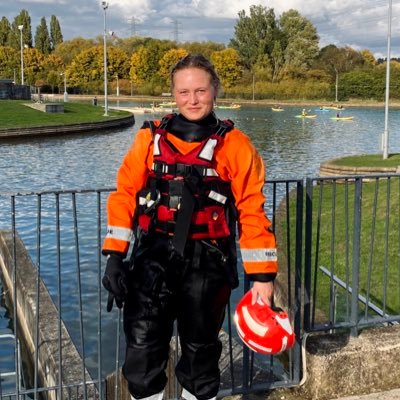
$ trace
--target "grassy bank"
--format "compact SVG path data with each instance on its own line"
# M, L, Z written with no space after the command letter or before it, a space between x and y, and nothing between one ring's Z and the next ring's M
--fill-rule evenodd
M104 108L100 106L94 106L89 103L79 102L70 102L64 103L64 113L46 113L29 107L25 105L29 101L11 100L0 100L0 129L5 128L33 127L40 126L63 125L92 122L104 121L110 119L131 115L125 111L109 110L107 118L104 115Z
M359 267L360 278L359 282L361 294L368 298L377 306L389 313L397 314L400 308L399 285L399 267L400 263L399 242L400 179L396 178L391 180L382 179L363 183L362 190ZM311 276L317 283L312 289L316 298L316 318L326 318L329 314L329 307L332 291L330 278L319 270L319 266L324 266L351 287L352 277L354 224L355 185L333 184L327 182L316 186L313 191L312 204ZM285 234L287 227L285 206L277 216L278 237L283 261L288 257L286 253L287 240ZM336 286L336 319L341 322L349 306L350 296L345 289ZM295 196L290 196L289 206L290 210L290 231L295 233L296 221L295 217L296 203ZM291 242L290 249L291 254L295 254L295 244ZM360 313L366 312L364 306L360 303ZM377 315L369 310L368 315ZM284 264L281 269L285 270Z
M383 155L376 154L374 155L366 155L348 156L329 161L330 163L338 166L351 167L379 167L396 167L400 165L400 154L390 154L387 159L383 159Z

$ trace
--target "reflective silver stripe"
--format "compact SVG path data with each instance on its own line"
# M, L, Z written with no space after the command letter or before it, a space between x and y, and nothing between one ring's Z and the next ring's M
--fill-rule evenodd
M139 197L139 205L141 205L141 206L146 204L147 203L147 199L143 197Z
M241 249L241 254L243 262L254 262L277 261L277 249L275 248L267 248L263 249Z
M203 176L211 177L209 176L215 177L219 176L215 169L211 168L206 168L203 173ZM170 172L170 166L166 164L161 164L161 172L165 174L171 173ZM153 163L152 165L152 169L154 172L155 168L155 163ZM173 168L171 168L171 169L175 169Z
M199 155L199 157L206 160L211 161L213 157L215 146L217 145L218 141L215 139L208 139L207 143L205 145Z
M204 176L219 176L215 169L211 168L207 168L205 172Z
M113 226L109 226L108 225L107 230L106 238L111 239L116 239L125 241L129 241L128 242L132 239L133 233L132 229L120 227Z
M227 199L227 197L212 190L209 193L208 197L220 203L225 204Z
M154 144L153 155L155 156L159 156L161 154L160 151L159 145L159 141L161 137L161 135L160 134L156 134L154 137Z

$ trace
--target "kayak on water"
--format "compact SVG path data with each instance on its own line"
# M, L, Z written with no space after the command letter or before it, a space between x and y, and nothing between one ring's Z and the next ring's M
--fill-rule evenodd
M329 110L342 111L346 109L344 107L336 106L323 106L323 109L325 109L329 111Z
M280 112L285 110L282 108L277 108L271 107L272 111Z
M331 117L332 120L351 120L355 117L351 116L343 117L339 117L335 116L337 117Z
M299 118L315 118L318 116L315 114L311 114L313 115L297 115L294 117Z

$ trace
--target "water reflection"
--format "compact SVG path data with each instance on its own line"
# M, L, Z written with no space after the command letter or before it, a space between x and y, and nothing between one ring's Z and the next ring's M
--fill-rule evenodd
M234 120L237 126L249 135L265 161L268 179L295 179L318 175L320 163L331 158L352 154L379 153L380 135L383 131L384 119L384 109L348 109L345 114L355 116L353 121L331 121L332 113L322 113L312 120L302 120L294 117L300 112L301 107L286 107L284 112L275 113L268 107L246 105L238 110L218 110L218 115L221 119L228 118ZM1 183L0 192L23 192L114 187L117 170L123 157L133 140L136 131L146 119L158 118L162 115L137 114L135 126L119 130L75 135L71 134L58 137L30 138L0 142L0 163ZM81 205L80 223L86 235L80 235L82 270L86 280L96 287L96 271L92 269L96 264L96 222L91 214L88 202ZM63 318L73 333L79 331L76 309L77 300L71 301L72 288L76 283L76 268L73 258L62 260L64 274L62 291L67 297L63 298ZM27 203L25 207L26 211L22 216L25 220L17 220L19 226L24 226L23 238L35 262L36 205ZM42 254L43 276L52 294L56 293L54 266L48 259L54 259L54 240L43 238ZM389 153L400 152L400 133L394 129L400 123L398 114L394 111L390 117ZM104 323L108 341L116 336L109 331L115 330L114 315L106 314ZM96 343L89 341L87 350L90 365L96 366ZM85 330L94 331L96 320L88 317L93 313L92 309L85 309ZM3 216L0 220L0 229L4 223L8 226L10 205L3 205ZM73 248L73 238L63 236L62 249ZM96 300L88 289L84 294L86 305ZM105 359L113 357L113 347L105 345ZM43 216L43 223L50 219L54 222L54 211ZM71 204L63 204L63 211L70 212ZM70 217L62 215L63 224L68 223ZM109 372L114 367L109 362L105 369ZM48 232L52 233L49 223Z
M334 121L330 119L334 112L319 113L316 119L302 120L294 117L300 112L301 107L286 107L284 112L275 113L267 106L244 105L241 109L235 110L220 109L217 114L221 118L232 118L237 126L248 134L264 158L269 178L296 178L317 175L320 163L331 158L349 154L372 153L379 153L380 136L384 126L384 110L376 108L360 109L362 108L346 109L343 114L355 116L353 121ZM132 142L136 131L146 119L161 116L148 114L137 114L135 126L119 130L78 135L64 135L60 137L32 138L0 142L0 170L2 178L0 192L9 191L34 191L79 188L109 187L115 185L115 174L123 156ZM400 132L394 128L400 123L398 113L394 111L389 116L389 152L400 152Z

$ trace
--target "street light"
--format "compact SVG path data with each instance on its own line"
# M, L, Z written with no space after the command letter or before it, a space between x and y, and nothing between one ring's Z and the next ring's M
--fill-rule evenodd
M23 33L22 33L24 25L18 25L18 29L20 30L20 43L21 61L21 85L24 85L24 69L23 52Z
M102 7L104 11L104 33L103 37L104 41L104 107L105 111L104 112L104 116L108 116L108 101L107 84L108 86L107 77L107 56L106 37L107 33L106 28L106 11L108 7L108 2L103 0L101 3Z
M391 46L391 32L392 10L392 0L389 0L388 11L388 28L387 49L386 72L386 79L385 102L385 109L384 128L384 132L382 136L382 141L383 159L387 159L389 154L388 145L389 138L388 123L388 117L389 109L388 111L389 99L390 73Z
M68 102L67 83L66 85L66 76L65 72L62 72L60 75L64 77L64 102Z
M116 76L116 95L118 98L120 93L119 88L119 78L117 73Z

